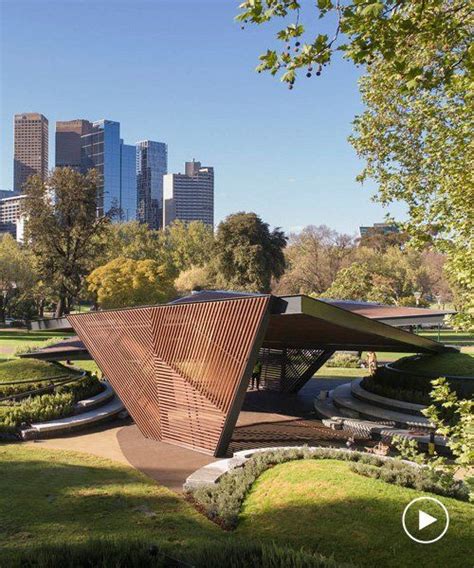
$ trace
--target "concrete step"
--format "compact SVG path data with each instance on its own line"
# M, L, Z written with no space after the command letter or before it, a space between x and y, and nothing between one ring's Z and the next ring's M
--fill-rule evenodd
M115 396L115 392L111 386L107 381L101 381L104 390L97 394L87 399L84 399L77 402L74 407L74 413L77 414L83 413L85 412L104 405L108 402Z
M429 429L425 428L420 429L408 427L406 428L399 428L389 425L385 422L348 417L343 415L340 408L334 405L332 396L335 391L331 391L329 398L322 400L315 400L314 407L319 417L322 418L324 424L331 428L347 431L356 436L383 442L389 444L394 436L400 436L410 439L416 440L419 444L421 450L426 451L430 440ZM450 455L449 449L447 448L446 439L441 436L436 435L434 439L437 453L444 455Z
M82 413L49 421L32 424L30 428L21 431L21 435L22 439L35 439L47 437L54 437L69 433L71 431L98 424L114 418L124 410L124 405L116 395L111 400L104 405Z
M351 383L346 383L335 388L331 396L333 404L340 412L344 416L351 418L359 418L376 422L387 426L410 429L417 428L431 429L432 427L428 419L422 416L416 416L402 412L379 407L365 401L355 398L352 394Z
M351 389L353 397L362 401L385 409L421 417L424 417L422 411L427 407L424 405L406 402L381 396L364 389L361 384L364 379L356 379L351 382Z

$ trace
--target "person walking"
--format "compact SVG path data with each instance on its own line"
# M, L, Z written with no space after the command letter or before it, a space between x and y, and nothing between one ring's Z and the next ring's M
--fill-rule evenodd
M369 372L369 373L372 377L375 373L377 369L377 357L375 352L371 351L367 352L367 365Z
M252 372L251 387L253 389L259 390L262 368L262 363L258 360L255 365Z

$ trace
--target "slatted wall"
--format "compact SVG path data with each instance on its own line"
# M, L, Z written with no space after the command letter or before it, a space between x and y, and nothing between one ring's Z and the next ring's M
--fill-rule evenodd
M286 349L263 348L260 351L259 358L262 364L261 386L266 389L283 393L297 392L329 358L333 352L320 349Z
M240 388L248 383L251 370L249 363L259 347L256 343L269 307L270 297L261 296L211 302L201 302L112 311L96 312L71 316L68 319L105 375L111 383L140 429L145 436L210 453L217 451L224 428L233 428L233 421L228 417L237 415L241 401L237 395Z

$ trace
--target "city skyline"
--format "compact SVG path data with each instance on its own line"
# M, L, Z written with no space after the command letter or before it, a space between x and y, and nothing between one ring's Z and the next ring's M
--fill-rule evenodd
M81 3L42 2L40 7L35 2L20 1L2 5L2 43L10 49L2 51L2 96L1 107L2 139L0 188L10 189L12 177L11 115L26 110L40 110L51 122L78 117L111 117L122 124L122 137L127 141L164 140L169 146L168 171L179 172L183 161L197 157L204 163L211 163L219 173L219 185L216 195L216 224L230 213L241 210L254 211L273 226L281 226L288 232L309 224L326 224L342 232L357 233L358 226L383 221L386 210L370 201L373 185L360 186L354 179L363 167L347 141L353 119L362 109L357 89L358 69L338 58L319 78L301 79L291 92L274 79L255 73L258 55L273 43L272 31L242 29L234 21L237 5L212 2L167 2L127 4L117 3L113 9L106 3ZM28 81L36 87L27 89L21 63L26 55L32 63ZM88 81L80 82L77 67L87 68ZM403 207L392 207L395 218L402 218ZM183 21L178 4L185 5L187 16ZM31 16L26 22L22 16L26 9ZM127 42L123 43L123 32L127 29Z

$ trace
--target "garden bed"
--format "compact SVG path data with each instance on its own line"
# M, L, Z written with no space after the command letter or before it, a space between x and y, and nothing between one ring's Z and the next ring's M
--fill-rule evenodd
M40 422L68 416L74 414L76 402L100 393L103 389L101 382L94 376L87 373L74 370L59 364L40 361L13 360L6 362L0 363L0 433L10 435L19 433L20 428L33 422Z
M466 354L458 353L445 353L434 355L420 355L402 358L395 362L378 368L374 375L363 379L361 386L366 390L375 394L389 398L428 406L431 402L430 393L432 389L431 380L440 377L446 377L451 387L460 398L471 398L474 394L474 358Z

